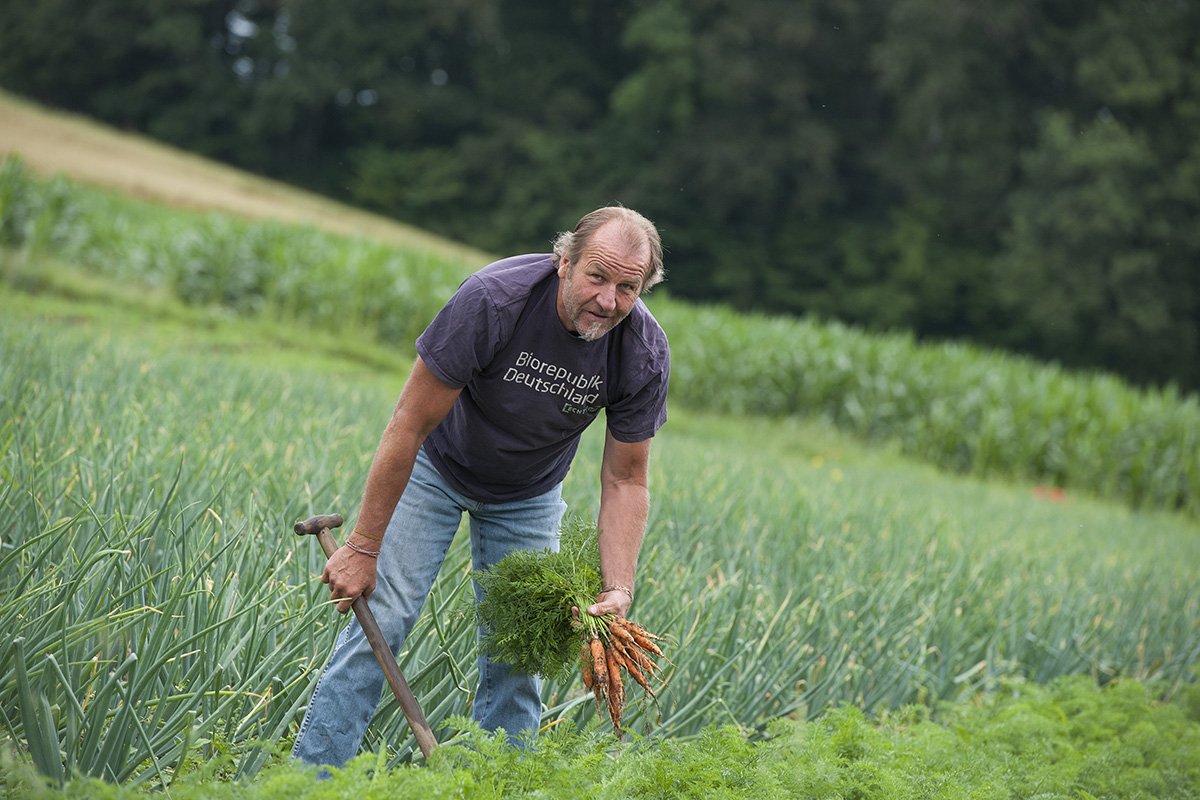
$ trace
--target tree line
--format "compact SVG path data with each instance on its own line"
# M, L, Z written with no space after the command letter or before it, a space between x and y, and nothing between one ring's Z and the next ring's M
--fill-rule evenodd
M1189 0L812 0L580 0L570 3L481 0L152 0L43 0L0 5L0 86L400 218L498 253L546 249L552 234L595 206L618 201L647 213L664 230L672 295L772 313L805 314L934 339L964 338L1077 367L1112 370L1140 383L1200 389L1200 5Z

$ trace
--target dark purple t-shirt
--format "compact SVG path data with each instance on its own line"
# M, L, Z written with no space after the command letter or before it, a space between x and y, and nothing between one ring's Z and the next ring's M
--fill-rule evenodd
M450 413L427 438L424 447L439 472L460 492L481 502L505 502L529 498L546 492L565 478L582 432L604 408L608 431L620 442L638 442L651 438L665 422L670 353L664 332L640 299L626 319L601 339L588 343L565 330L557 315L558 277L552 255L520 255L493 263L468 278L417 340L416 350L430 370L446 384L464 389Z

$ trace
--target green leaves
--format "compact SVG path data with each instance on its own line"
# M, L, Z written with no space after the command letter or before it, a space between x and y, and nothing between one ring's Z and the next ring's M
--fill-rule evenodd
M1105 0L1084 4L949 0L823 0L807 3L656 0L576 4L567 12L550 2L368 0L336 5L312 0L172 3L94 0L78 15L67 0L44 0L0 8L0 84L46 101L374 209L498 252L534 249L584 211L614 200L642 209L664 226L678 295L764 311L823 315L880 330L904 329L926 338L965 338L1126 375L1142 382L1200 387L1200 285L1197 280L1200 150L1200 74L1192 32L1200 27L1196 3ZM1062 152L1038 121L1058 117L1074 132L1111 119L1154 160L1153 168L1130 171L1120 153L1103 154L1083 138ZM1108 242L1112 214L1121 199L1138 206L1114 253ZM1060 179L1073 149L1095 153L1075 179ZM1108 319L1086 325L1098 296L1114 307ZM1093 209L1096 238L1070 241ZM1019 303L1010 304L1004 284L1021 273ZM1137 281L1105 281L1108 270L1137 272Z
M908 335L869 334L843 325L738 314L719 308L702 308L655 300L652 310L667 331L687 332L672 337L672 399L696 408L748 414L821 416L839 428L877 442L893 442L905 452L954 471L1032 479L1115 498L1137 507L1183 510L1200 515L1200 401L1172 390L1137 390L1108 375L1072 373L1055 366L957 344L921 344Z
M12 642L14 653L16 683L22 723L26 734L26 743L32 758L39 771L61 785L65 779L58 736L47 698L31 688L25 656L24 637L17 637Z
M558 551L518 551L507 556L489 570L475 572L475 578L483 591L483 600L478 604L477 615L486 632L482 644L494 658L523 672L561 679L578 667L582 638L572 623L571 607L580 609L579 625L595 624L594 620L582 610L592 603L601 586L597 529L577 518L569 518L564 522Z
M540 734L536 748L522 750L510 746L505 738L486 735L466 717L449 721L458 734L437 750L428 764L384 771L375 753L365 753L321 782L314 779L313 770L296 764L273 765L253 782L224 782L202 772L186 776L171 786L171 796L183 800L265 800L272 798L504 799L655 800L662 798L871 798L875 800L972 800L976 798L1112 798L1116 800L1195 797L1200 790L1200 721L1188 717L1181 703L1162 703L1152 687L1126 680L1101 689L1087 678L1073 678L1045 687L1017 682L1005 686L990 700L927 712L913 707L873 718L852 707L837 708L813 723L777 719L754 737L732 725L710 725L690 739L635 739L630 745L614 747L611 737L563 723ZM8 765L0 752L0 794L22 800L48 796L24 765ZM74 780L62 796L106 799L128 796L128 792L100 784Z

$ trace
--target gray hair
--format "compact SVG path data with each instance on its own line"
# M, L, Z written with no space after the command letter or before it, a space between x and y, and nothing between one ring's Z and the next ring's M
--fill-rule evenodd
M629 247L638 248L644 244L648 246L650 254L648 263L642 265L645 277L641 289L642 293L648 292L651 288L664 280L665 276L661 239L655 224L639 213L621 206L609 206L597 209L583 216L572 231L560 233L553 242L553 251L556 261L560 263L564 255L571 265L577 264L593 235L607 223L617 221L621 226L620 231Z

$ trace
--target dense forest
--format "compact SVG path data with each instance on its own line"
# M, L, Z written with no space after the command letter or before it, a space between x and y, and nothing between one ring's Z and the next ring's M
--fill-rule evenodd
M500 253L545 249L554 233L596 205L619 201L647 213L664 230L672 295L772 313L806 314L935 339L967 339L1081 367L1114 370L1138 382L1200 390L1200 4L1190 0L813 0L580 0L570 3L482 0L40 0L35 3L0 2L0 86L50 104L83 112L258 172L290 181Z

